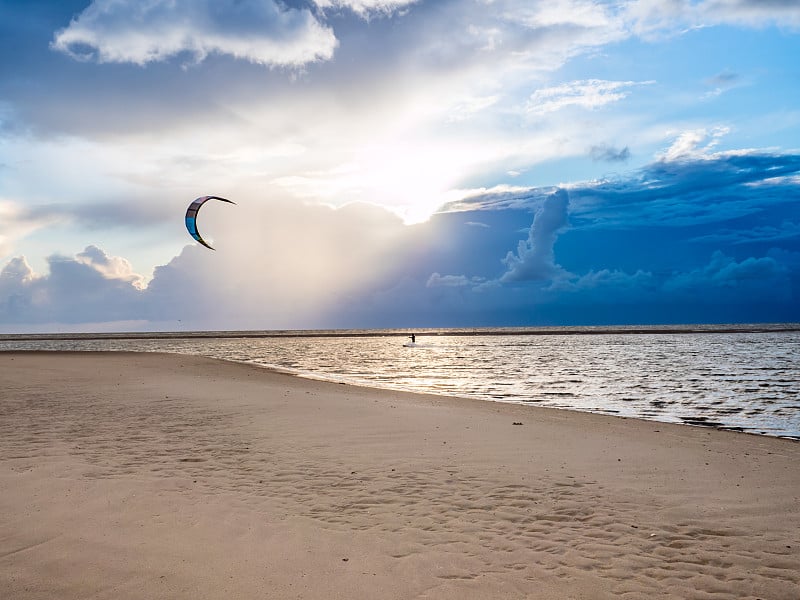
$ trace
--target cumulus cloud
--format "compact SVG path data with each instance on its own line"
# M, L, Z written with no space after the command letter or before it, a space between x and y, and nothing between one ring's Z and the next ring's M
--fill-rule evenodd
M537 211L529 231L528 239L520 241L516 253L510 251L503 261L508 270L499 279L503 282L536 281L548 280L564 276L564 270L554 262L554 245L559 232L567 225L569 196L566 190L560 189L548 197Z
M77 254L75 258L77 262L87 265L93 268L107 279L117 280L131 284L134 288L141 289L145 288L145 278L141 275L134 272L131 263L126 259L122 257L109 256L102 250L96 246L90 245L82 252Z
M125 320L142 312L141 300L143 292L135 285L139 279L130 273L121 277L116 276L112 266L125 260L107 256L97 248L89 247L78 257L55 255L48 257L48 273L38 276L23 257L17 257L8 262L0 274L0 323L79 323L99 320Z
M56 33L51 47L80 60L95 60L102 63L132 63L140 65L163 60L185 53L199 63L212 53L223 54L261 65L298 67L313 61L330 59L337 45L333 31L322 23L307 9L289 8L274 0L152 0L146 3L135 0L95 0L64 29Z

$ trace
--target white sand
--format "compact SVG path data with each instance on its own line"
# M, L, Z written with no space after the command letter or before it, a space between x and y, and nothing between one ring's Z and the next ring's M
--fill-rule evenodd
M618 598L800 598L800 444L786 440L586 414L383 391L304 380L245 365L184 356L114 353L0 353L0 599L256 598L355 599Z

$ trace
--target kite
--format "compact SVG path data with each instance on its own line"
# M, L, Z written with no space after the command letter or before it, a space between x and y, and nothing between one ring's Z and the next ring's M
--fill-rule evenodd
M191 236L201 244L207 248L214 250L208 243L203 240L197 228L196 221L198 213L202 205L207 201L213 199L233 204L236 202L217 196L202 196L194 200L189 206L186 212L185 219L186 226Z

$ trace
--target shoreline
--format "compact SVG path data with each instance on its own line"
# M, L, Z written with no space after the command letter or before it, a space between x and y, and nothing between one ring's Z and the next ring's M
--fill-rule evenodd
M673 420L638 414L626 414L620 411L568 406L553 406L524 400L506 399L499 399L489 395L468 395L439 390L414 389L409 386L395 385L386 382L365 380L354 377L337 375L332 372L316 372L296 367L285 367L280 365L263 363L250 360L227 358L206 354L177 351L117 349L40 349L0 350L0 356L4 353L34 354L65 353L103 353L107 352L122 353L140 353L167 354L205 357L215 360L253 366L273 372L312 381L318 381L392 392L404 392L456 398L463 400L487 402L494 404L507 404L538 409L543 408L646 421L650 423L661 423L721 431L727 431L800 442L800 433L788 432L772 431L754 426L726 424L703 415L691 416L683 416L673 415ZM93 341L89 338L80 341Z
M726 426L716 422L699 418L680 421L671 421L652 419L636 416L566 407L545 406L523 401L500 400L495 398L459 395L430 391L417 391L370 382L358 381L354 379L337 378L321 374L273 365L267 365L254 362L242 361L214 357L212 360L257 367L273 373L286 375L300 379L367 389L379 392L404 393L471 402L484 402L492 404L509 405L535 410L556 411L564 411L572 413L587 414L620 419L630 419L647 423L721 431L789 441L800 444L800 436L780 435L754 431L738 426ZM23 352L53 352L51 351L19 351Z
M0 495L0 586L14 598L266 597L271 598L603 598L632 597L797 598L800 591L800 445L787 439L614 416L394 391L307 379L248 364L178 354L32 351L0 353L0 488L9 492Z
M167 339L248 339L271 338L390 337L405 337L411 332L416 332L419 337L463 336L578 335L647 335L702 334L769 333L800 332L800 323L754 323L750 324L703 324L657 325L587 326L451 328L394 328L361 330L353 329L312 330L216 331L162 331L140 332L34 333L0 333L0 341L47 341Z

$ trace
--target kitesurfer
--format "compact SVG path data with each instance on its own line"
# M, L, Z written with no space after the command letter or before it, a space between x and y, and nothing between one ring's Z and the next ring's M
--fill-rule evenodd
M412 345L414 342L415 344L415 334L412 333L409 337L410 337Z

